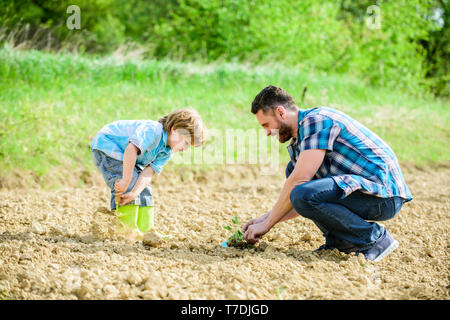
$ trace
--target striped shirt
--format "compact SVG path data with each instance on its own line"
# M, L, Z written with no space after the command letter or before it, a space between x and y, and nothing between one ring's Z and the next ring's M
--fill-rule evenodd
M403 198L408 202L412 200L412 196L406 184L397 159L391 148L377 135L360 123L342 112L326 107L318 107L299 111L297 135L297 139L293 138L287 148L294 166L302 150L317 149L325 149L326 153L324 160L313 179L331 177L343 191L342 199L356 190L379 197L386 198L397 196Z

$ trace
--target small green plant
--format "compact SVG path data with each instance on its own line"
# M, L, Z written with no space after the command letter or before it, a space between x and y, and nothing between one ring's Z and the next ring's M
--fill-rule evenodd
M2 290L1 292L0 290L0 300L13 300L7 295L6 291Z
M225 229L233 232L231 236L227 239L227 244L228 246L239 247L254 247L247 243L243 237L239 220L236 213L232 219L232 227L230 226L224 226Z
M282 284L276 291L276 293L275 291L278 300L281 300L281 295L285 288L284 284L283 286Z

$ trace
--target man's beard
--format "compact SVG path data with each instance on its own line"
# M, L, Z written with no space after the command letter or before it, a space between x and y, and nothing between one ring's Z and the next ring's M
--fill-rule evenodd
M280 128L278 130L278 138L281 144L287 141L292 138L292 134L291 127L281 121L279 121Z

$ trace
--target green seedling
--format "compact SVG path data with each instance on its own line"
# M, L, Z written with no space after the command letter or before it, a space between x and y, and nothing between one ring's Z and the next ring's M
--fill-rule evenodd
M281 285L280 288L279 287L276 291L276 295L278 300L281 300L281 295L285 288L285 286L283 285Z
M253 248L253 246L247 243L243 237L243 234L241 230L241 226L238 218L236 213L232 219L232 226L224 226L225 229L233 232L231 236L227 239L226 244L226 245L230 247L249 248Z
M12 300L12 298L8 296L6 291L5 290L1 290L3 291L0 291L0 300Z

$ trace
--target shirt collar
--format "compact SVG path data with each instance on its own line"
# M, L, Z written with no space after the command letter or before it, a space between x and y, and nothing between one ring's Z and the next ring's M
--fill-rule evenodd
M288 147L291 147L296 144L300 136L300 123L303 119L305 115L305 110L303 110L299 109L298 115L297 130L297 138L292 138L290 143L289 143Z

